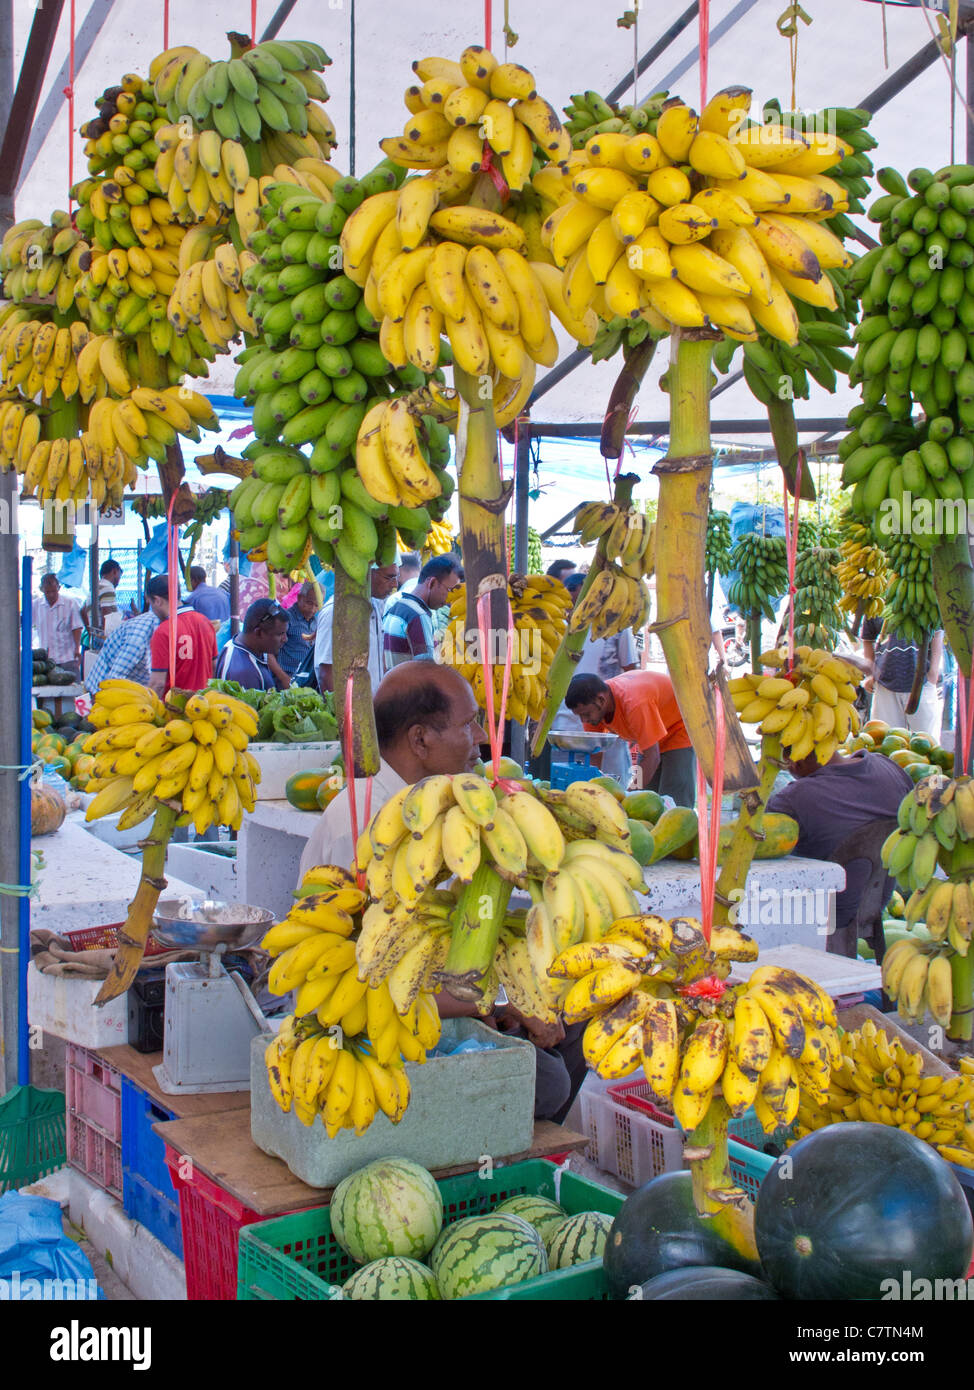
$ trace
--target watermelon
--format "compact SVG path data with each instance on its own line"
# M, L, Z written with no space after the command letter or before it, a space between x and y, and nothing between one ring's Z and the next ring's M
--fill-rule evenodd
M613 1223L612 1217L600 1212L583 1212L570 1217L558 1226L549 1240L548 1249L548 1261L550 1270L567 1268L590 1260L601 1259L609 1232Z
M442 1298L450 1300L487 1292L532 1278L547 1272L548 1266L544 1244L538 1231L518 1215L493 1213L467 1218L447 1228L435 1246L430 1261Z
M536 1229L547 1247L556 1228L565 1221L567 1213L556 1203L548 1198L527 1194L511 1196L494 1208L495 1213L511 1214L519 1217L526 1221Z
M330 1210L332 1232L339 1244L357 1263L364 1264L382 1257L396 1255L420 1260L434 1245L442 1227L443 1209L441 1194L433 1178L424 1168L408 1159L392 1157L373 1162L343 1180L334 1191Z
M341 1298L355 1301L421 1301L438 1300L440 1296L436 1281L428 1267L414 1260L397 1256L391 1256L375 1260L356 1271L342 1287Z

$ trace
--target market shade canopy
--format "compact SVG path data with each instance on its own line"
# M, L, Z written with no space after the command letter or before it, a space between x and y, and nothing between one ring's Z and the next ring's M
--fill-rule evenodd
M260 0L257 6L257 37L284 11L280 37L309 37L323 44L334 62L326 73L339 143L333 162L345 171L352 166L360 174L380 159L379 139L399 131L406 114L399 95L412 80L410 61L432 52L455 58L468 43L483 41L484 6L476 0L446 8L433 0L389 7L385 0L331 0L328 5ZM809 26L799 25L796 106L809 113L831 105L856 106L930 42L930 28L920 8L832 0ZM510 15L519 38L509 57L532 68L542 90L558 109L580 88L611 92L633 65L633 31L618 28L612 10L575 0L534 4L513 0ZM146 72L151 58L163 48L163 0L93 0L76 10L74 106L78 124L94 113L94 99L126 71ZM920 164L931 167L965 157L966 110L959 99L952 107L946 66L939 58L877 112L871 125L884 163L905 171ZM791 105L789 44L776 30L782 0L718 0L710 5L709 91L744 80L754 88L755 103L774 97ZM67 112L63 89L68 84L69 18L65 8L56 35L16 196L16 217L43 216L68 202ZM600 420L618 368L615 360L601 364L584 363L544 395L532 412L534 420L570 423ZM693 17L638 80L639 98L666 87L699 106L698 23ZM201 10L181 0L169 4L169 43L191 42L216 58L227 53L225 31L241 21L237 8L218 4ZM843 417L859 397L847 388L831 396L813 382L809 401L797 403L798 420ZM741 381L724 390L714 403L715 426L722 420L764 420L764 412ZM652 6L641 13L635 38L643 55L688 12ZM657 384L666 359L660 353L637 400L639 420L666 420L669 400ZM14 62L19 70L36 9L25 4L14 6ZM231 393L233 359L221 358L204 386L209 395ZM503 48L502 18L496 5L492 46ZM74 135L75 177L85 171L80 138ZM354 27L354 103L350 102L351 23ZM807 443L823 431L800 431L800 442ZM563 357L575 347L559 332ZM760 436L737 436L742 443L766 443ZM618 99L632 100L631 84ZM884 57L884 8L888 67Z

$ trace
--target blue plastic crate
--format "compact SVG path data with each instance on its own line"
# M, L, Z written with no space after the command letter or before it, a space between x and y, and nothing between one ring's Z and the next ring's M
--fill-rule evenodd
M729 1165L733 1178L748 1195L751 1201L755 1202L764 1177L776 1161L774 1157L729 1139L728 1144Z
M585 752L569 752L567 761L561 762L552 761L550 769L550 782L552 789L563 790L574 782L592 780L602 775L602 770L589 762L589 754Z
M126 1212L132 1219L141 1223L146 1229L179 1258L183 1259L183 1246L178 1198L169 1199L136 1174L126 1170L123 1174L123 1205Z
M122 1132L121 1137L123 1173L131 1173L150 1185L168 1201L179 1203L165 1160L165 1142L151 1129L154 1124L175 1119L176 1115L154 1101L149 1095L123 1076L122 1081Z

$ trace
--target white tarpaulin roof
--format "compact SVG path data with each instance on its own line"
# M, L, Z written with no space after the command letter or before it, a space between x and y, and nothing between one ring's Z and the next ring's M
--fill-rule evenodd
M380 158L379 138L400 133L407 114L400 95L413 79L409 62L430 53L455 58L466 44L485 40L483 0L414 0L409 5L381 0L297 0L278 37L307 37L324 45L334 62L325 74L340 143L333 160L343 171L349 167L350 97L350 20L355 15L355 172L364 173ZM805 0L812 25L798 24L797 107L810 112L831 104L854 106L927 43L931 33L921 9L889 3L885 7L889 69L884 65L883 6L870 0ZM540 92L560 110L573 91L592 88L606 94L633 65L633 34L614 23L626 7L572 0L511 0L510 21L520 38L508 57L533 69ZM78 0L76 42L80 65L74 84L77 123L95 114L94 99L127 72L146 72L151 57L162 48L164 0ZM775 29L785 0L716 0L711 4L710 91L741 82L754 88L755 104L777 95L785 108L791 104L789 44ZM965 155L966 114L962 101L955 102L956 150L951 150L951 101L947 70L939 59L874 116L870 129L880 142L873 161L907 171L918 164L933 168ZM66 5L43 88L16 204L17 217L46 216L52 208L67 206L67 111L62 91L68 80L69 11ZM579 422L600 420L618 368L618 359L599 365L584 363L540 400L531 413L536 421ZM216 58L227 54L224 31L248 25L249 4L170 2L170 44L191 43ZM665 86L699 107L698 27L695 19L637 83L640 99ZM644 54L684 9L645 0L639 14L638 49ZM741 381L714 401L714 421L763 418L764 412ZM858 397L848 390L831 397L813 383L811 400L797 403L800 418L843 416ZM660 352L638 399L638 419L666 419L669 401L656 385L666 359ZM36 8L35 0L14 0L16 62L18 69ZM212 367L208 392L230 393L233 367L226 358ZM274 0L258 0L258 36L276 13ZM503 6L494 2L494 51L503 51ZM76 178L85 172L80 138L74 137ZM767 444L767 439L735 435L737 444ZM962 88L966 54L961 43L958 66Z

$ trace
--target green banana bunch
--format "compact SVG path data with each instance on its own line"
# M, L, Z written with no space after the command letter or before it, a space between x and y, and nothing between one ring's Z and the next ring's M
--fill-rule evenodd
M895 169L882 168L876 176L885 193L870 206L868 217L880 226L880 244L859 260L850 273L850 286L860 297L864 315L854 334L858 346L849 381L861 385L863 406L850 415L850 426L859 436L855 453L844 459L843 482L854 489L853 504L860 513L890 497L903 505L904 493L925 498L938 520L925 543L932 546L937 534L956 535L968 502L974 497L974 359L969 346L974 323L974 240L969 217L974 207L974 165L956 164L938 170L914 169L904 179ZM916 403L927 418L922 428L911 424ZM873 454L864 454L862 445L874 445ZM872 437L863 429L868 419Z
M887 557L893 577L886 590L886 601L883 618L885 628L919 644L941 625L938 601L933 582L931 555L908 538L899 535L886 547Z
M655 133L656 122L667 96L666 92L655 93L637 105L630 104L621 107L607 102L595 91L591 90L582 93L572 94L568 105L563 108L567 119L563 123L570 134L574 148L582 148L592 136L613 132L628 134Z
M737 578L732 581L727 591L727 601L747 614L758 610L770 621L774 621L773 603L788 590L788 575L785 538L754 534L739 537L728 558L728 570L739 572Z
M37 219L27 219L13 225L5 235L0 250L0 284L3 298L17 302L35 298L51 298L58 314L78 317L73 311L77 285L90 261L90 248L82 233L76 229L69 214L56 209L47 226Z
M301 567L312 549L325 565L339 561L347 572L364 580L370 565L394 562L397 530L413 548L422 548L431 525L445 516L455 484L445 469L451 455L448 429L425 415L416 439L443 490L423 507L377 500L370 456L355 447L362 421L377 403L418 390L427 378L412 364L393 372L382 351L378 322L367 309L361 289L342 273L339 238L347 216L369 195L396 187L404 172L384 160L360 180L343 178L332 187L332 203L286 183L266 188L263 227L249 241L258 261L244 272L242 281L261 342L239 354L234 393L252 405L256 441L243 451L254 463L254 472L230 496L242 550L283 573Z
M539 533L532 527L528 527L527 567L526 574L541 574L543 570L543 564L542 545ZM510 555L514 555L514 525L507 525L507 542Z
M731 520L729 514L722 511L716 511L711 508L708 514L705 547L705 569L708 574L715 575L721 572L726 572L729 567L728 561L731 548Z
M795 616L795 638L798 643L833 651L837 644L839 633L844 625L839 601L843 592L836 573L841 558L838 550L814 545L806 549L799 549L796 561L794 606Z
M197 130L215 129L222 138L255 143L280 132L311 139L308 154L327 158L336 142L333 124L315 102L328 100L328 90L318 74L332 61L319 45L303 40L268 40L252 46L245 35L227 34L234 56L225 61L214 61L190 46L167 50L152 62L155 97L173 123L189 116Z

